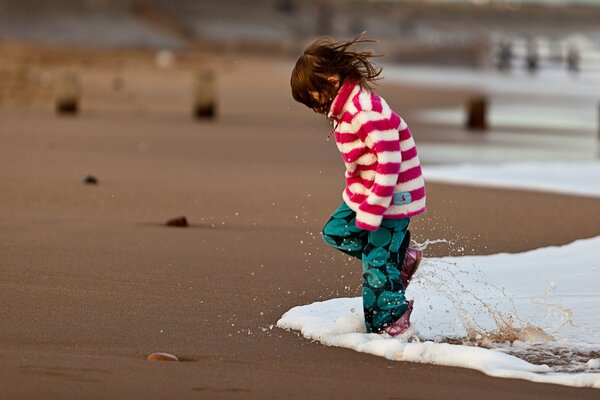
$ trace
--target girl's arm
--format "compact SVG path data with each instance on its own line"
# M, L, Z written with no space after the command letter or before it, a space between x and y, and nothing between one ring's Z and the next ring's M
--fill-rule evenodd
M366 200L360 204L356 219L356 226L362 229L373 231L378 229L382 221L384 213L391 204L400 169L402 158L400 144L399 128L408 129L398 115L392 112L385 102L376 103L382 110L360 112L357 117L361 123L359 131L359 137L375 154L377 158L374 183Z

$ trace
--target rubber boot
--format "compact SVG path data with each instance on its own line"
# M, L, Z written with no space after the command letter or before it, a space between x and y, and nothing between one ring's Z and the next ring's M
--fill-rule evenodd
M386 333L393 337L400 335L404 333L409 329L410 325L410 316L413 309L413 305L414 301L410 300L407 308L400 318L391 325L385 328L380 332Z
M401 271L401 278L402 284L406 290L407 287L412 277L418 268L420 264L422 257L422 251L409 247L406 252Z

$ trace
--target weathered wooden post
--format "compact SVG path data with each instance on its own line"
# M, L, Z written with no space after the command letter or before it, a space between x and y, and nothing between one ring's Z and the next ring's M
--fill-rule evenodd
M333 25L333 20L334 14L333 5L326 1L319 1L317 4L317 16L316 33L320 35L330 35L332 31Z
M501 71L505 72L511 70L513 56L512 45L509 41L502 40L499 44L498 58L497 63L497 68Z
M577 48L573 45L571 45L568 50L566 59L567 61L567 68L569 72L573 74L577 74L579 72L580 68L580 54Z
M55 90L55 105L57 114L66 114L73 115L79 113L79 105L81 94L81 89L79 81L76 75L72 73L64 73L56 83Z
M487 99L483 96L479 96L471 98L467 101L467 113L466 128L469 130L474 130L483 131L487 130Z
M194 117L199 119L214 118L216 114L215 83L215 76L213 71L208 69L203 69L196 74L193 85L193 113Z
M275 4L275 8L279 11L285 14L292 15L297 11L297 7L293 0L278 0Z
M596 146L596 154L598 159L600 159L600 102L598 102L598 106L597 109L598 113L597 118L597 126L598 142Z
M528 39L526 46L526 67L529 73L533 74L536 73L539 68L539 55L537 47L537 43L532 39Z

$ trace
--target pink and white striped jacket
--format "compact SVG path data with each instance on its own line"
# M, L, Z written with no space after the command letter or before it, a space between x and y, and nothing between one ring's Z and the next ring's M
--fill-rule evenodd
M332 104L328 117L337 122L333 132L337 146L341 154L346 167L346 187L342 195L345 202L356 214L356 227L372 231L378 230L383 218L397 219L415 216L426 211L425 187L416 147L408 126L388 105L380 96L362 88L354 82L344 82Z

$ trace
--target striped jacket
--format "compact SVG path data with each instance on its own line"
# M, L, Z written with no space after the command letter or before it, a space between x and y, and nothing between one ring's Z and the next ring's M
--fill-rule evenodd
M408 126L397 114L393 112L385 101L375 93L363 89L355 82L345 82L339 90L328 114L329 119L334 121L334 137L346 167L346 186L343 192L343 199L348 206L356 212L356 227L372 231L378 230L383 218L397 219L410 217L426 212L426 200L424 182L416 147Z

